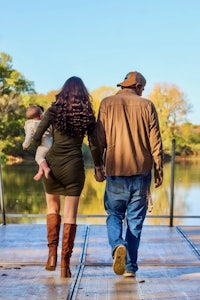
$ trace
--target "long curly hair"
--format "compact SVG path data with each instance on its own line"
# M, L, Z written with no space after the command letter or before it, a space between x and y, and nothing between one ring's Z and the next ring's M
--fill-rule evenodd
M83 137L85 134L93 129L95 125L95 117L91 101L91 97L81 78L73 76L66 81L63 86L60 92L56 96L56 101L52 103L52 107L54 110L55 114L53 123L55 128L62 134L66 134L70 136L79 136Z

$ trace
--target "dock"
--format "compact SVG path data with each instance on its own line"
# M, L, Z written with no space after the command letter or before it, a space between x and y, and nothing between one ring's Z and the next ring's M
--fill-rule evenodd
M60 278L61 237L59 242L58 257L58 265L54 272L46 271L44 267L46 262L48 250L47 245L45 224L9 224L5 226L0 225L0 300L75 300L133 300L140 299L149 300L153 299L176 300L190 299L195 300L200 300L200 226L180 226L174 227L145 225L142 234L138 259L139 269L135 278L125 278L114 273L112 267L111 249L108 243L106 225L94 225L78 224L74 250L71 261L72 278ZM63 233L61 228L60 238Z

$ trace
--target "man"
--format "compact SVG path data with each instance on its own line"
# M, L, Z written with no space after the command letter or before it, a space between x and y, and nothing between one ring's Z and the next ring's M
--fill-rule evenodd
M145 77L138 72L129 72L122 83L116 84L122 88L115 95L104 98L100 105L97 126L97 135L102 153L105 163L105 174L107 179L104 197L104 204L107 214L107 224L108 238L114 260L113 265L113 269L116 274L128 277L135 277L135 274L138 269L137 261L138 251L143 223L146 215L147 207L147 192L149 189L151 181L151 171L154 166L154 175L155 187L159 187L162 183L163 179L163 156L162 143L157 113L153 103L151 101L141 97L146 83ZM122 236L122 227L125 216L127 221L127 227L124 240ZM102 170L96 170L97 173Z

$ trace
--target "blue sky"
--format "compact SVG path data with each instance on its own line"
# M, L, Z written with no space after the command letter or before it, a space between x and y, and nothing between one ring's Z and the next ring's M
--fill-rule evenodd
M147 78L147 85L143 95L146 96L153 88L156 83L168 82L170 84L176 84L181 91L185 93L188 101L193 106L193 111L188 116L188 120L195 124L200 124L200 103L199 98L200 74L200 0L145 0L141 1L131 0L47 0L0 0L1 15L0 20L0 52L5 52L13 58L13 67L19 71L28 79L35 83L35 88L38 93L46 93L51 90L60 88L68 77L75 75L81 77L90 91L102 86L111 86L115 87L117 83L122 81L127 72L137 70Z

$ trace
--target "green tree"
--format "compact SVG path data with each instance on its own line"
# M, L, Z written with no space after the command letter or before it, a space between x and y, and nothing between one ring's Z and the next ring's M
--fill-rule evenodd
M95 113L97 117L99 107L100 105L101 100L106 97L111 96L111 95L116 93L117 89L109 86L102 86L92 91L91 94L93 102L93 108L95 112Z
M195 155L196 157L200 152L200 126L198 125L194 125L191 123L186 122L186 123L181 124L177 129L178 143L177 151L184 156L187 155L191 156L191 154Z
M191 107L186 98L186 95L180 91L178 87L174 84L162 83L164 84L156 84L152 92L147 97L152 100L153 104L154 103L158 113L161 131L164 147L167 152L171 150L171 142L172 138L177 138L177 130L178 126L183 122L188 112L190 111Z
M35 93L33 86L33 82L27 80L19 71L15 70L12 66L12 57L2 52L0 55L0 150L9 155L18 155L20 147L19 143L23 128L22 123L22 118L25 114L25 108L21 102L22 98L22 94L26 95Z
M34 93L35 91L33 87L33 82L29 81L18 71L12 68L12 57L9 55L1 51L0 56L0 95L10 95L11 93L15 95L19 95L23 93Z

